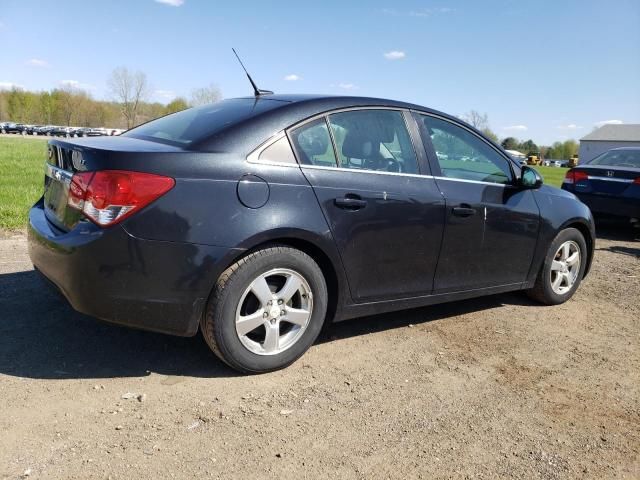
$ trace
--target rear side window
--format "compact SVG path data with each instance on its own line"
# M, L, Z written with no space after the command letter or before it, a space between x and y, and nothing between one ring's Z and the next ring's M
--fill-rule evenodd
M336 159L328 128L324 117L320 119L307 123L295 129L291 133L291 138L300 163L304 164L331 167L336 167Z
M339 164L341 168L359 169L401 173L418 173L416 155L401 111L367 109L332 114L328 116L339 158Z
M587 164L594 165L628 167L640 168L640 149L636 150L610 150L588 162Z
M247 118L280 106L280 102L264 99L257 101L253 99L229 99L212 104L187 109L149 122L134 128L122 134L124 136L156 141L182 147L187 147L191 144L195 144Z
M288 140L286 136L284 136L273 143L263 150L257 160L272 163L287 163L296 164L296 160L292 151Z

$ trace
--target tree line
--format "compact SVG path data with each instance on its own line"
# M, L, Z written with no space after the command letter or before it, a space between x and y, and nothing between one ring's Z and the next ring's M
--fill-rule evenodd
M482 114L474 110L471 111L461 116L461 118L482 132L496 143L500 143L503 148L507 150L516 150L528 156L534 155L546 159L568 160L574 155L578 153L579 145L575 140L571 139L561 142L555 142L550 146L539 146L530 139L523 141L513 137L506 137L500 141L497 135L491 129L489 123L487 114Z
M533 155L547 159L567 160L578 153L579 145L575 140L571 139L562 142L556 141L550 146L538 146L531 140L521 141L513 137L507 137L500 142L503 148L510 150L516 150L528 156Z
M9 90L0 90L0 121L10 121L27 124L118 128L128 129L152 119L190 107L215 102L221 98L220 90L214 85L193 90L189 99L177 97L167 104L149 101L151 93L146 74L121 67L112 72L107 82L109 96L109 100L95 100L89 91L70 85L65 85L49 91L34 92L15 87Z
M9 90L0 90L0 121L12 121L20 123L31 124L119 128L128 129L155 118L191 107L215 102L221 98L221 92L214 84L193 90L189 99L177 97L166 105L159 102L149 102L150 89L146 74L121 67L114 70L107 81L110 100L95 100L88 91L70 85L66 85L49 91L33 92L17 88ZM522 141L513 137L507 137L500 141L497 135L491 130L487 115L473 110L461 116L464 120L507 149L520 151L526 155L535 155L551 159L568 159L578 152L578 143L574 140L556 142L550 146L538 146L530 139Z

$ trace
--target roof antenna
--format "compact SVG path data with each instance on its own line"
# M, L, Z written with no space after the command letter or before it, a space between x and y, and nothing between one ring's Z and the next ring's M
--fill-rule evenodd
M251 77L234 48L232 48L232 50L239 62L246 74L254 90L254 95L257 97L264 95L273 94L274 92L272 91L259 89Z

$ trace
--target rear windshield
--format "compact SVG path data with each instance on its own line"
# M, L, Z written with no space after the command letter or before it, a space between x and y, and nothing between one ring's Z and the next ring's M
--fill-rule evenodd
M216 103L188 109L156 119L125 132L122 136L155 141L185 147L199 142L236 123L252 116L274 108L282 104L277 101L265 99L238 98L225 100Z
M611 150L591 160L588 164L593 165L631 167L640 168L640 149L636 150Z

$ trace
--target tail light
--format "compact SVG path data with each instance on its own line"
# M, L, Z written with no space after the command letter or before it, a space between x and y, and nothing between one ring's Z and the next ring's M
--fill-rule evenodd
M633 184L640 185L640 177L637 177L633 182Z
M106 170L94 172L83 172L74 174L70 186L68 200L68 206L81 211L93 222L104 227L116 224L155 200L168 191L176 184L173 178L146 173L114 170Z
M584 180L584 181L588 180L588 175L586 172L577 170L569 170L566 174L565 178L563 183L574 184Z

